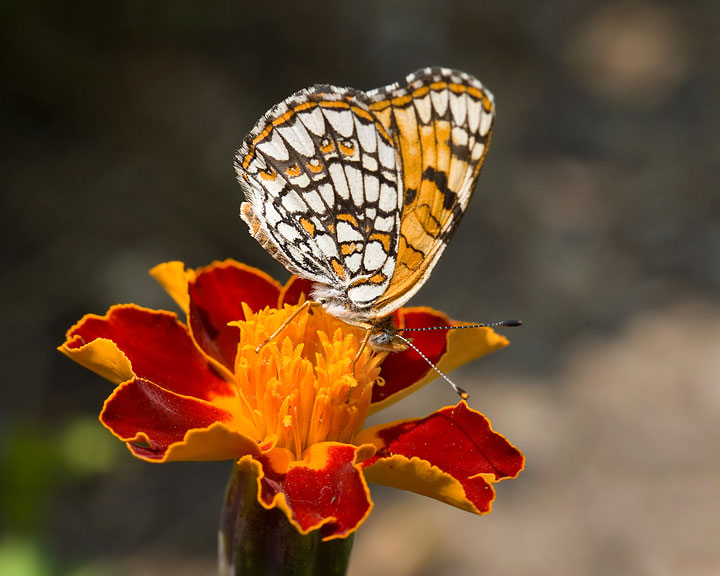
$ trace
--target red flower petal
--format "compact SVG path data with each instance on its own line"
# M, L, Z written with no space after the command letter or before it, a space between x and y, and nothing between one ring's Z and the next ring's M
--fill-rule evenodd
M274 467L270 454L260 456L264 474L261 480L261 498L265 506L270 507L276 504L288 514L290 520L304 533L320 527L324 540L346 536L357 528L368 515L372 507L368 488L357 461L372 454L372 446L359 447L334 443L314 444L307 450L303 461L293 463L286 469Z
M305 297L305 300L309 299L313 284L311 281L294 276L292 276L281 290L278 302L278 308L282 308L283 304L296 305L300 300L302 293Z
M489 512L494 495L491 483L500 480L517 476L525 463L521 453L502 436L491 429L490 422L481 414L468 408L464 401L455 406L444 408L422 419L397 422L363 431L358 438L358 442L372 442L378 449L376 455L362 463L369 478L382 484L393 485L429 495L479 513ZM444 494L432 494L432 487L422 486L423 481L433 482L435 487L439 486L437 477L432 477L431 469L423 465L422 460L434 468L454 478L463 494L453 494L446 481L442 487ZM383 460L389 460L397 455L405 457L398 462L418 459L415 467L383 466ZM416 473L417 465L424 468L427 478L418 477ZM416 474L411 480L402 475ZM462 506L462 501L466 501L470 506ZM372 473L373 464L379 469Z
M198 344L207 354L221 363L233 372L239 337L238 328L228 326L229 322L246 319L241 304L246 303L254 312L269 306L276 306L281 286L269 276L257 269L232 261L226 261L197 271L196 279L189 283L190 306L189 311L189 323L194 337Z
M168 390L184 395L209 400L216 396L225 396L235 394L230 384L221 378L213 367L197 348L184 326L173 313L145 309L134 305L125 305L112 307L104 317L89 315L69 331L67 346L69 350L78 349L96 339L102 338L112 341L131 363L133 373L140 378L148 380Z
M100 417L101 421L115 436L128 443L130 448L136 455L149 459L162 459L165 452L171 444L181 442L189 430L208 427L215 422L229 422L232 418L232 414L201 400L180 396L153 383L140 378L136 378L119 386L107 400ZM130 444L134 442L147 442L147 447Z
M382 364L381 375L385 381L384 386L374 386L372 394L372 403L383 402L391 396L418 382L424 378L432 368L415 350L409 348L402 352L389 354ZM419 348L436 366L447 350L447 330L431 330L422 332L409 332L403 335L412 339L413 344ZM439 326L449 326L450 322L444 314L427 308L406 308L399 310L400 314L396 322L399 327L412 328Z

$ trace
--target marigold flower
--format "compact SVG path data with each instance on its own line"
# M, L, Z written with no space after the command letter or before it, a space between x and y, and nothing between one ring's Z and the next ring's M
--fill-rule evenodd
M524 463L520 452L491 428L488 420L462 402L419 419L399 421L363 430L365 417L428 383L436 374L412 349L396 353L373 354L367 347L354 364L363 333L317 308L299 315L275 338L256 352L256 347L282 325L309 291L309 283L293 277L284 287L259 270L229 260L196 270L186 270L181 262L162 263L151 271L186 314L186 325L173 313L147 309L132 304L112 306L104 316L88 315L70 329L59 351L117 384L100 414L100 421L139 458L152 462L230 459L257 478L257 499L264 508L281 510L302 535L320 529L324 540L346 537L355 531L372 509L367 480L424 494L477 514L488 513L495 494L491 484L517 475ZM506 339L486 327L463 330L414 332L414 342L440 369L447 370L509 344ZM394 315L398 327L423 327L456 324L441 313L427 308L403 308Z

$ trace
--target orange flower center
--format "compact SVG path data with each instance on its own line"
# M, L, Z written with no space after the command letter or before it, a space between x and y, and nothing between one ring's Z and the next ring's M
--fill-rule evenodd
M234 323L241 331L235 367L235 374L244 420L251 422L260 443L276 436L278 446L292 450L298 459L307 447L322 441L351 442L362 427L369 409L373 382L378 378L383 354L373 356L367 346L355 363L363 334L362 330L346 324L316 307L300 313L273 339L256 352L257 348L287 320L298 306L286 306L282 309L266 309L256 313L245 307L246 320Z

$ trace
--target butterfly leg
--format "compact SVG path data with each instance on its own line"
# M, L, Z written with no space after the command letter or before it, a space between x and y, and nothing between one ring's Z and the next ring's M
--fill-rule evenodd
M354 377L357 363L359 359L369 340L372 333L372 326L368 324L369 325L363 325L360 327L365 328L365 334L362 340L357 353L353 361L352 366L352 373ZM351 385L348 393L348 397L346 401L349 405L355 385Z
M353 368L353 373L354 375L356 365L358 361L369 341L370 337L372 333L372 326L368 325L365 330L365 334L352 364Z
M306 300L303 304L298 307L283 323L276 331L255 348L256 353L259 353L264 346L275 338L291 323L298 314L313 306L320 306L319 302L308 300Z

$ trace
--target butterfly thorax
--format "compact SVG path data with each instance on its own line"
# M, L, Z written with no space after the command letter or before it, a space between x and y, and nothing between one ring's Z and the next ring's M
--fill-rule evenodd
M320 283L315 283L311 295L312 300L322 305L326 312L347 323L371 331L368 343L374 351L404 351L408 346L396 337L399 331L393 320L392 315L378 317L376 312L371 308L361 308L354 305L343 288L330 286Z
M357 326L365 326L377 316L370 307L362 307L358 306L349 298L346 287L342 286L332 286L327 284L315 282L311 294L312 300L320 303L327 312L349 324Z

